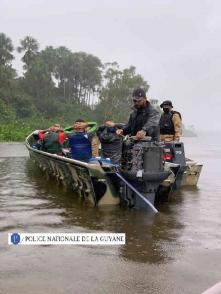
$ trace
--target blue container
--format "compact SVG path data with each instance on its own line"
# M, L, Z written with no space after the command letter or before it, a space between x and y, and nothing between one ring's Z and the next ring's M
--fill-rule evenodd
M95 163L99 161L99 162L107 164L111 164L111 162L110 158L95 157L91 157L93 158L90 158L90 163L96 162Z
M71 151L72 158L78 160L88 162L92 156L92 149L90 140L82 133L75 133L70 136L69 140Z
M101 164L105 164L116 165L112 163L110 158L95 157L91 157L93 158L90 158L89 162L92 163L100 162Z
M92 163L98 163L99 160L100 162L101 158L102 157L93 157L91 158L90 158L89 162Z
M101 158L101 162L104 164L112 164L111 160L109 159L111 158Z

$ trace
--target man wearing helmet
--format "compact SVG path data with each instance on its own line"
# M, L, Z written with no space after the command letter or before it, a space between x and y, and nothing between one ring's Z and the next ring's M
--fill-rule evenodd
M163 112L160 119L160 140L166 142L175 141L179 141L182 134L182 120L181 115L179 112L171 110L173 109L173 107L172 102L169 100L165 100L160 106L163 110Z

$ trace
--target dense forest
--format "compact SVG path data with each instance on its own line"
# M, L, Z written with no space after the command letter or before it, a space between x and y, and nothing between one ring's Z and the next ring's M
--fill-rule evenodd
M56 48L48 46L41 51L38 41L31 36L27 36L20 40L19 46L15 48L10 38L3 33L0 33L0 141L12 141L23 140L32 130L46 128L55 122L59 123L63 126L71 125L75 119L80 118L101 123L108 119L123 122L127 120L131 105L131 94L134 88L138 87L142 87L148 91L149 85L140 74L136 74L136 68L133 66L123 69L120 68L117 62L102 63L99 58L91 54L84 52L74 52L63 46ZM23 74L19 77L12 65L15 50L20 53L23 66Z
M142 76L136 73L136 68L132 66L121 70L117 62L112 62L103 64L99 58L91 54L84 52L74 52L63 46L56 48L48 46L41 51L38 41L31 36L27 36L20 40L19 46L15 48L10 38L3 33L0 33L0 119L1 123L0 130L0 140L22 140L31 130L45 128L54 122L58 122L65 126L72 124L75 119L80 118L91 120L95 120L100 123L108 119L112 119L118 121L126 121L131 104L130 97L131 93L136 86L144 87L147 91L149 86ZM23 75L19 77L12 65L15 50L21 54L21 58L23 65Z

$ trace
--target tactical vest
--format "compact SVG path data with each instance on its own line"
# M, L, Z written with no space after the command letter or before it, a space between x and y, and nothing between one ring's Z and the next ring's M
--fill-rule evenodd
M174 114L178 114L180 117L181 120L181 114L179 112L175 111L171 111L168 113L163 113L161 116L159 124L160 126L160 134L165 135L175 135L175 131L174 126L172 119Z
M61 154L62 152L62 147L60 143L59 142L59 132L50 131L46 133L43 140L42 149L43 151L54 154Z

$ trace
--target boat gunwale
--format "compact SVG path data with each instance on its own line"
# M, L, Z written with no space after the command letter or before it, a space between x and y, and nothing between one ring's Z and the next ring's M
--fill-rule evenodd
M88 163L73 159L62 156L55 154L50 153L39 150L31 147L29 143L29 139L30 139L34 132L31 133L31 134L26 137L25 144L28 150L34 152L34 153L38 153L47 157L54 158L52 159L60 160L66 162L70 164L81 166L90 169L88 170L92 169L96 168L97 169L99 167L101 173L106 174L104 170L103 170L98 162Z

